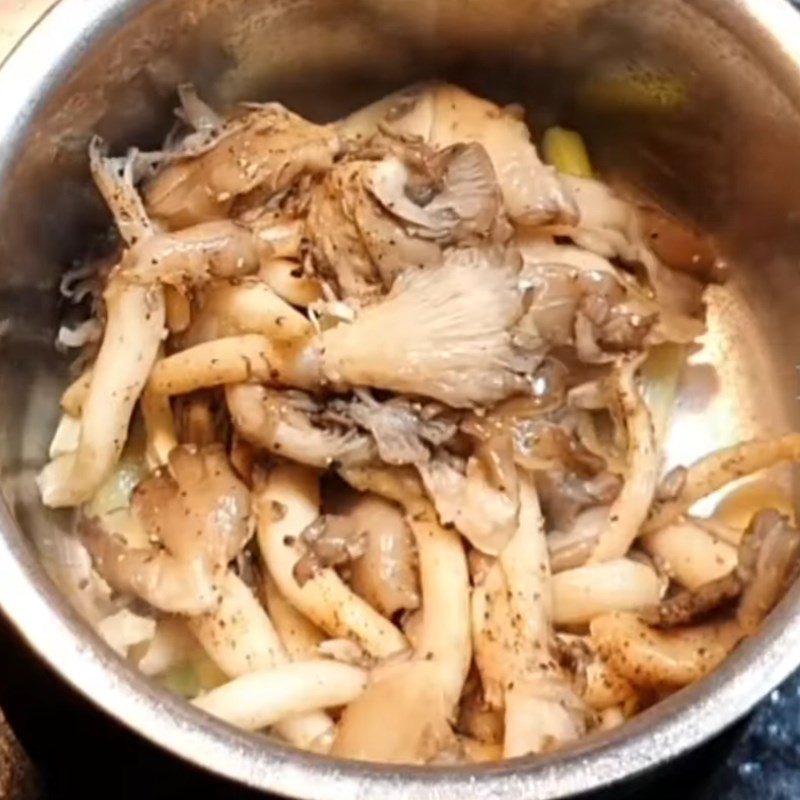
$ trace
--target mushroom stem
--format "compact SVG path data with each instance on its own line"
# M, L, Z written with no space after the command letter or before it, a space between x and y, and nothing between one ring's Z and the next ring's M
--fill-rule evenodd
M353 701L364 691L368 682L368 674L364 669L330 660L317 660L283 664L243 675L191 701L196 707L235 726L249 730L258 730L299 715L326 708L344 705Z
M305 388L313 388L315 381L311 375L303 374L302 363L297 363L296 354L290 353L273 344L268 337L256 333L238 336L226 337L202 343L161 359L154 364L150 376L149 386L153 392L166 395L185 394L199 389L253 380L267 382L275 382Z
M306 468L288 463L274 467L258 497L258 543L268 568L283 596L302 613L333 637L352 638L366 651L376 657L382 658L407 649L407 642L401 632L363 600L352 592L332 568L322 568L301 586L294 576L294 568L300 554L295 548L300 536L319 516L319 493L317 473Z
M636 385L635 375L641 359L637 357L624 359L615 367L620 402L626 421L628 436L628 455L625 481L619 495L609 509L608 523L601 531L597 545L589 560L596 563L623 557L639 534L656 490L660 465L660 457L651 414Z
M189 620L189 628L211 658L229 678L237 678L255 671L285 664L290 660L269 617L249 588L233 572L228 572L221 584L221 602L213 612ZM275 726L279 734L296 746L325 753L330 747L333 731L333 722L323 711L309 711L302 714L278 721Z
M107 320L102 344L92 371L90 384L81 412L81 433L77 451L54 458L40 473L38 480L44 504L51 507L76 506L88 500L112 471L124 447L133 410L155 361L164 331L165 313L163 290L158 287L135 286L122 281L110 281L105 293Z
M643 533L650 533L668 525L690 509L693 504L729 483L759 470L774 466L783 462L800 460L800 434L793 433L763 441L756 440L738 444L726 449L718 450L687 467L682 487L677 496L670 500L654 502L643 527Z

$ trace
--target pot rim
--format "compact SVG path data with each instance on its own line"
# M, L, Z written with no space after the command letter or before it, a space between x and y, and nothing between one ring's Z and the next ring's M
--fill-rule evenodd
M315 756L227 726L155 686L92 634L49 579L32 548L4 503L0 505L0 562L4 568L0 587L0 607L30 647L73 688L124 725L195 766L258 789L309 800L380 797L389 800L413 797L446 800L464 797L509 800L525 797L553 800L605 787L641 774L696 747L740 718L791 674L799 663L800 586L796 585L771 616L758 635L745 642L710 677L670 697L616 730L587 740L560 753L529 760L520 759L471 768L384 766ZM0 182L13 168L14 153L23 145L28 128L42 102L96 39L120 27L132 11L155 0L97 0L89 7L84 0L62 0L45 12L0 64L0 142ZM800 87L800 18L784 0L735 0L736 12L748 19L749 29L767 40L782 55Z

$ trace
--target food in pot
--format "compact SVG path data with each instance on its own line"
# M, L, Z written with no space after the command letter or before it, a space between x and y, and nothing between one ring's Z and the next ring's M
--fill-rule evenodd
M266 731L299 747L349 758L418 764L484 761L546 752L615 725L714 669L770 612L798 570L800 534L781 509L757 508L737 526L692 516L694 503L742 476L800 457L800 434L740 444L664 475L664 444L683 362L703 330L703 289L722 270L712 241L654 206L631 200L596 175L580 135L559 127L544 132L544 163L518 108L501 108L450 84L432 83L411 87L328 125L311 123L278 104L246 104L220 116L184 86L180 121L160 152L109 157L99 139L90 146L91 172L117 223L117 249L93 271L83 267L64 281L63 291L90 312L79 328L62 328L61 343L81 350L39 488L45 505L77 510L72 552L80 561L82 590L95 593L91 623L117 651L204 711L245 729Z

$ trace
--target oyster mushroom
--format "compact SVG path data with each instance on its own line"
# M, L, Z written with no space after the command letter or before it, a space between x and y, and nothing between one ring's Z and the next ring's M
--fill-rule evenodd
M513 269L505 266L504 255L483 248L451 251L442 267L403 273L386 298L362 310L352 323L343 323L322 333L322 372L334 384L365 386L430 397L453 407L489 405L515 393L525 393L530 384L524 374L530 371L532 357L516 350L510 330L523 311Z
M554 168L542 163L532 142L526 125L515 115L486 100L477 97L451 84L431 82L412 86L356 113L338 124L338 128L346 136L363 139L379 130L398 137L418 138L438 149L465 143L477 143L483 147L491 160L507 211L515 222L527 225L539 225L549 221L574 222L578 212L568 189Z
M169 455L170 474L161 471L140 483L133 495L132 507L155 544L148 547L129 546L112 535L96 520L84 518L81 524L81 534L100 574L118 591L136 595L162 610L174 613L196 614L208 611L216 605L219 595L219 582L228 564L241 550L251 535L249 491L232 472L222 446L203 448L176 447Z
M259 187L275 193L287 188L303 173L316 174L328 170L339 147L338 137L330 127L316 125L289 111L278 103L247 108L242 115L228 121L200 152L188 152L182 157L174 155L145 188L146 206L151 215L169 229L174 230L225 217L236 197Z
M482 146L476 143L452 145L430 156L424 163L424 168L416 170L397 156L390 156L379 161L367 175L368 189L387 211L396 216L413 235L446 243L452 243L472 236L487 237L502 214L501 200L491 162Z

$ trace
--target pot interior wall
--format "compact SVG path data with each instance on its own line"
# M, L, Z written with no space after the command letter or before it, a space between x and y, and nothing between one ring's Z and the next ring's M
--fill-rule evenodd
M450 79L498 101L523 103L535 132L556 121L582 130L598 170L638 188L718 235L733 268L730 283L711 292L711 328L702 351L693 356L668 450L671 461L689 460L714 446L793 427L798 422L796 365L800 356L798 259L800 248L800 119L800 91L779 56L761 56L759 40L740 41L741 10L736 3L674 0L468 0L158 0L148 3L121 2L104 14L91 41L72 48L70 70L58 69L0 158L0 453L5 491L28 534L59 521L40 510L29 476L42 462L57 419L57 393L66 378L67 360L51 347L62 309L56 292L60 274L86 252L88 242L108 226L108 218L90 184L85 153L89 136L98 132L119 152L129 145L156 146L170 126L176 84L190 80L211 103L223 107L239 100L278 100L316 120L328 120L410 82L434 77Z

